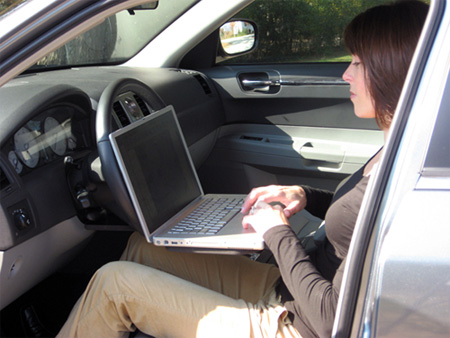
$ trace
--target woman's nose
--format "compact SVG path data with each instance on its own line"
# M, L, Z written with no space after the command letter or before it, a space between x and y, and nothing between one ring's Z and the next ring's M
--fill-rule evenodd
M342 76L342 79L347 82L350 83L352 79L352 78L349 71L350 65L345 71Z

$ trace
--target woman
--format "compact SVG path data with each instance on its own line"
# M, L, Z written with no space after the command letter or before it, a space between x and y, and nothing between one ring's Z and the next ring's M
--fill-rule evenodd
M340 185L335 193L307 187L293 186L269 186L252 190L243 205L242 212L249 214L244 218L243 227L251 226L263 235L267 245L274 255L278 266L254 262L246 257L176 253L149 244L138 234L132 235L120 262L109 263L97 271L60 333L61 337L77 336L84 337L116 337L125 336L137 328L156 337L301 337L330 336L333 324L346 257L356 220L369 177L374 172L381 150L363 167ZM383 131L387 134L401 90L428 8L423 2L404 1L392 5L375 7L357 16L347 27L344 36L346 44L352 55L352 61L342 78L350 84L350 93L356 115L361 118L375 118ZM289 226L288 218L304 208L325 219L327 239L313 254L308 255ZM269 205L273 201L281 202L285 207Z

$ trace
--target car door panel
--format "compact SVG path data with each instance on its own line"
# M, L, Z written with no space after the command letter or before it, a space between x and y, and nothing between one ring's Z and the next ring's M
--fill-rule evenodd
M373 120L358 119L353 112L353 106L349 98L349 85L340 78L347 67L346 63L329 64L257 65L220 66L202 71L214 80L222 99L226 114L227 123L237 123L247 121L254 123L271 123L288 125L342 128L348 128L378 130L377 124ZM257 74L262 78L262 74L267 75L268 81L279 82L275 89L259 88L252 90L242 84L245 79L255 80Z
M202 169L204 183L209 190L229 192L233 191L248 192L252 187L270 184L305 184L333 190L341 180L361 167L383 144L383 135L374 121L357 118L353 112L353 106L349 98L349 86L340 78L347 64L313 64L240 66L220 66L204 72L215 82L222 99L226 116L226 125L219 130L216 145ZM208 176L224 178L219 181L208 180Z

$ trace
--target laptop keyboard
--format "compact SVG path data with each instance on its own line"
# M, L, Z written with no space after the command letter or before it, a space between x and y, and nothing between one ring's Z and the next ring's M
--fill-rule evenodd
M203 203L176 225L167 233L172 234L191 234L214 235L234 216L240 211L244 200L238 198L231 200L226 198L212 199L206 198Z

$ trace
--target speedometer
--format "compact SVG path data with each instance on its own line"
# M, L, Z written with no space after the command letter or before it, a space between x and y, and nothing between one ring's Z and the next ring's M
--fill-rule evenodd
M45 138L47 143L50 147L57 155L62 156L66 153L67 147L67 136L66 132L62 126L55 118L51 117L47 117L44 122L44 126Z
M38 143L36 139L36 132L31 131L25 127L22 127L14 136L15 151L18 156L23 163L30 168L36 167L39 161L40 155L40 151Z

